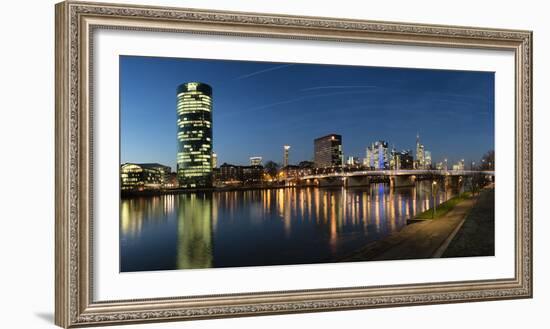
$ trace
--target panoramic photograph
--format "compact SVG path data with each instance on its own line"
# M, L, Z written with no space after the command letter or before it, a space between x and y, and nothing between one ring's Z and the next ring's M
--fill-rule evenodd
M495 122L495 72L378 67L323 64L288 63L132 56L120 56L120 271L125 272L394 260L494 256Z

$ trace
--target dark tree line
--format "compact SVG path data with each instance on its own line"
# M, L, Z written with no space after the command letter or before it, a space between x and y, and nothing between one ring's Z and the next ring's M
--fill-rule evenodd
M490 182L489 178L486 174L480 173L473 173L467 180L467 184L469 188L473 195L478 194L480 190L484 187ZM476 169L484 171L490 171L494 170L495 164L495 154L494 150L490 150L483 155L479 164Z

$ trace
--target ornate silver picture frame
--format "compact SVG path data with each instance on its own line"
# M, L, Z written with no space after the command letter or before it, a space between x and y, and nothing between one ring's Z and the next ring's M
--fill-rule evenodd
M531 298L533 289L532 253L532 32L526 31L384 22L232 12L65 1L56 5L56 71L55 156L56 162L55 291L55 321L57 325L68 328L83 326L201 319L357 309L526 298ZM92 144L94 140L93 67L93 33L100 29L159 32L169 32L264 38L325 41L335 43L344 42L406 46L424 46L461 49L506 50L514 53L515 62L515 167L514 277L481 280L343 287L269 292L242 292L227 294L99 301L94 298L93 244L94 210L94 157Z

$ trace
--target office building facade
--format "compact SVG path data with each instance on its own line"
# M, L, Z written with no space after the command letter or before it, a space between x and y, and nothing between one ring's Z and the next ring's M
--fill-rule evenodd
M189 82L180 85L177 89L177 139L178 143L177 164L177 173L180 187L185 188L212 187L212 170L213 166L212 155L212 89L209 85L198 82Z
M264 167L260 165L241 166L230 164L225 163L220 166L219 178L219 183L226 184L241 184L248 185L261 183L263 179Z
M321 137L314 140L314 163L316 168L337 167L342 166L343 162L342 145L342 139L341 135L331 134L326 136Z

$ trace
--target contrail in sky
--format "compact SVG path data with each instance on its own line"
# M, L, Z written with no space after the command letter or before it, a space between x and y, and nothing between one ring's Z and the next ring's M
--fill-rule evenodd
M364 85L360 86L354 85L334 85L332 86L324 86L312 87L301 89L301 91L324 90L322 89L340 89L365 88L375 88L378 86L370 85Z
M296 64L283 64L285 65L280 65L257 71L247 74L239 76L240 77L235 78L235 80L240 80L245 79L258 75L272 71L277 70L291 66Z

